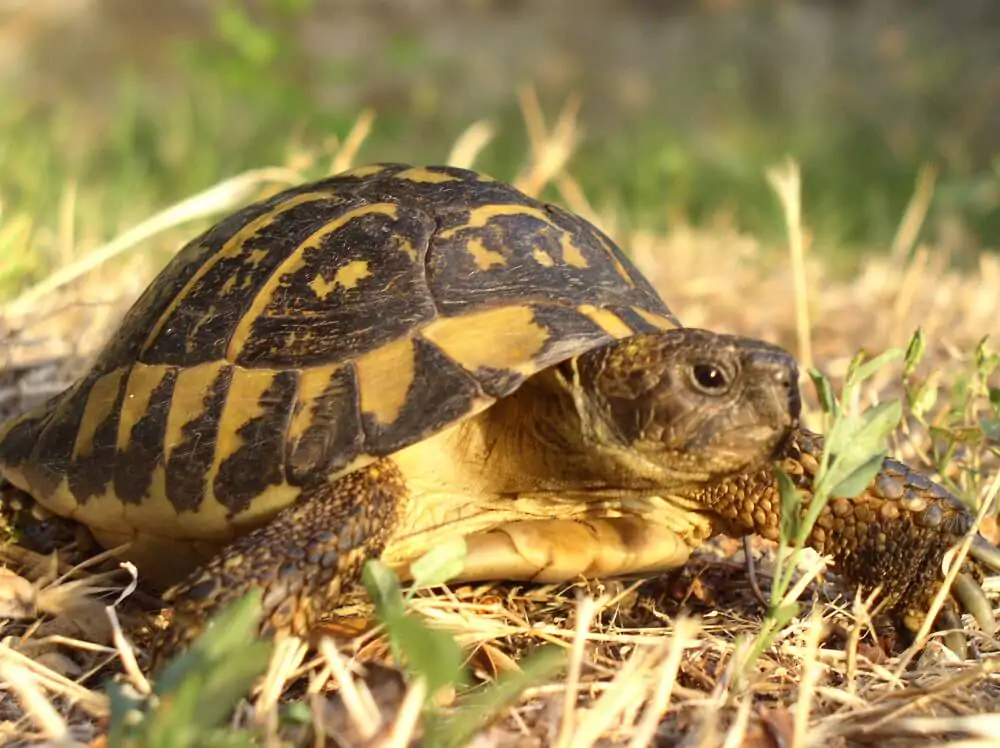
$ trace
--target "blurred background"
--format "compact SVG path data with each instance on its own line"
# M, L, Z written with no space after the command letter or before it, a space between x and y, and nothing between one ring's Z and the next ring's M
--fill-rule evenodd
M997 246L1000 224L1000 7L996 0L675 0L117 0L0 0L0 222L0 298L8 298L66 257L58 226L72 190L74 246L100 243L170 203L251 167L292 164L321 175L362 111L375 115L355 161L441 162L469 124L485 119L495 133L475 163L497 177L513 178L530 153L522 106L530 89L551 122L568 106L580 130L569 169L596 210L615 213L618 230L726 225L766 243L784 241L784 218L764 170L790 154L802 167L804 208L812 247L835 267L855 268L859 256L888 249L920 175L933 181L933 198L918 237L960 265ZM14 241L31 252L16 256L8 249Z
M1000 224L1000 5L992 0L769 0L251 0L1 0L0 5L0 196L8 213L27 208L40 225L52 221L67 180L98 200L85 213L108 228L249 167L285 163L293 151L318 152L345 135L365 107L377 115L358 160L443 161L456 138L471 122L486 118L497 132L476 163L496 176L510 178L524 162L528 144L517 97L520 87L533 84L543 108L554 116L571 96L579 96L581 137L571 168L593 204L614 208L626 224L665 229L673 219L702 224L724 216L762 237L782 235L782 215L764 179L764 168L788 154L801 162L805 208L817 247L848 252L888 246L923 165L937 169L936 199L923 231L961 254L995 246Z

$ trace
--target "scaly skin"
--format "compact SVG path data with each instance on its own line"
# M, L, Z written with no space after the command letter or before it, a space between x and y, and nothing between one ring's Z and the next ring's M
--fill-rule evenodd
M287 509L268 525L235 542L218 557L167 596L175 602L174 623L156 646L159 659L188 644L201 630L205 620L224 605L256 587L262 590L264 606L263 634L281 636L288 634L307 635L320 614L333 608L344 590L357 583L364 559L377 556L393 529L399 502L405 500L406 486L391 461L382 461L346 477L308 501ZM860 585L866 592L882 584L882 604L912 630L918 629L941 582L941 559L971 528L975 519L966 507L950 493L896 460L887 459L872 483L854 499L835 498L824 508L807 542L820 553L832 556L836 568L850 585ZM780 523L780 501L773 469L770 465L710 484L694 496L722 517L722 530L733 537L755 533L777 541ZM807 504L811 496L810 488L822 454L823 437L799 428L783 448L779 465L792 477ZM991 611L977 583L964 573L953 589L953 601L974 614L987 634L995 631ZM980 537L967 564L979 577L987 568L1000 569L1000 551ZM952 624L950 606L942 614Z
M343 477L333 485L321 484L310 494L310 498L286 509L265 525L233 542L224 551L164 595L164 600L174 603L172 623L154 643L154 659L157 663L190 643L201 633L208 618L255 588L261 592L262 605L261 634L266 636L307 635L320 615L335 606L343 591L358 583L365 560L378 557L393 527L398 504L407 491L402 477L391 461L379 461Z
M942 561L945 553L957 545L973 527L975 518L967 507L949 492L895 459L886 459L879 474L856 498L834 498L824 507L806 543L822 554L832 556L834 567L848 583L869 592L881 584L882 608L899 616L910 630L918 629L942 581ZM697 497L726 520L725 533L736 537L755 533L776 542L779 536L781 504L773 466L769 466L706 486ZM782 450L778 464L793 480L807 505L812 496L811 487L822 457L823 437L800 427ZM988 634L995 630L991 613L980 588L966 573L952 591L962 606L975 615ZM1000 570L1000 551L979 536L964 570L981 577L987 569Z

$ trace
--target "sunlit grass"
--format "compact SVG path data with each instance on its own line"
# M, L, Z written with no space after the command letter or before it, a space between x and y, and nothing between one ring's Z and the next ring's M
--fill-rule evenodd
M340 59L319 65L303 54L294 31L314 4L306 0L269 0L263 21L234 0L214 4L212 31L204 41L179 41L165 60L185 85L162 88L126 71L116 71L100 108L72 94L41 100L9 81L0 93L0 301L9 300L31 283L165 207L208 188L225 176L281 164L317 177L355 125L355 107L325 103L319 91L366 79L364 62ZM579 111L572 174L597 210L613 213L623 230L672 231L679 222L705 228L726 220L770 247L784 243L784 214L771 197L766 175L769 167L791 153L805 172L800 199L810 219L808 241L832 268L854 273L864 254L889 251L915 183L932 173L934 203L924 206L919 241L931 241L963 262L974 261L977 245L991 247L998 228L997 164L961 151L961 122L942 119L936 131L933 107L910 91L921 118L908 118L888 105L857 102L835 84L802 111L793 103L771 112L749 84L716 90L693 75L686 88L676 83L673 99L654 102L638 116L603 117L581 91L542 96L541 106L552 114L568 97ZM357 159L444 162L468 121L454 119L440 103L453 94L445 83L425 96L399 97L380 105ZM524 91L512 90L493 110L475 114L491 134L477 154L476 165L499 178L512 180L524 170L532 132L522 127ZM442 67L426 44L401 37L385 49L385 64L402 72L414 67L439 72L445 82L462 72ZM928 98L941 74L933 50L915 51L907 70L925 72Z

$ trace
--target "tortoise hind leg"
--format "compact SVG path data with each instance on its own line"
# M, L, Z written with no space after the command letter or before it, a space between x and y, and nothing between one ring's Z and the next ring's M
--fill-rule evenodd
M379 556L394 525L397 511L407 492L401 473L393 462L384 459L345 476L330 484L323 483L305 492L295 504L282 511L272 521L227 545L218 555L164 595L164 599L174 604L173 621L154 646L158 661L190 643L218 611L256 588L262 592L262 636L307 635L319 614L334 607L344 591L359 581L364 561Z

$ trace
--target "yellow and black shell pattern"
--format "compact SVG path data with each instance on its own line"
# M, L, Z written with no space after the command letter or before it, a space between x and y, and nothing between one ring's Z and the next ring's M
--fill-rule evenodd
M512 393L527 376L589 349L631 334L679 326L656 292L610 239L581 217L529 197L505 183L463 169L382 164L360 168L282 192L227 217L181 250L137 301L86 375L64 394L0 429L0 472L55 512L115 532L131 527L175 537L208 538L231 534L232 524L257 524L295 499L303 486L335 477L416 442Z

